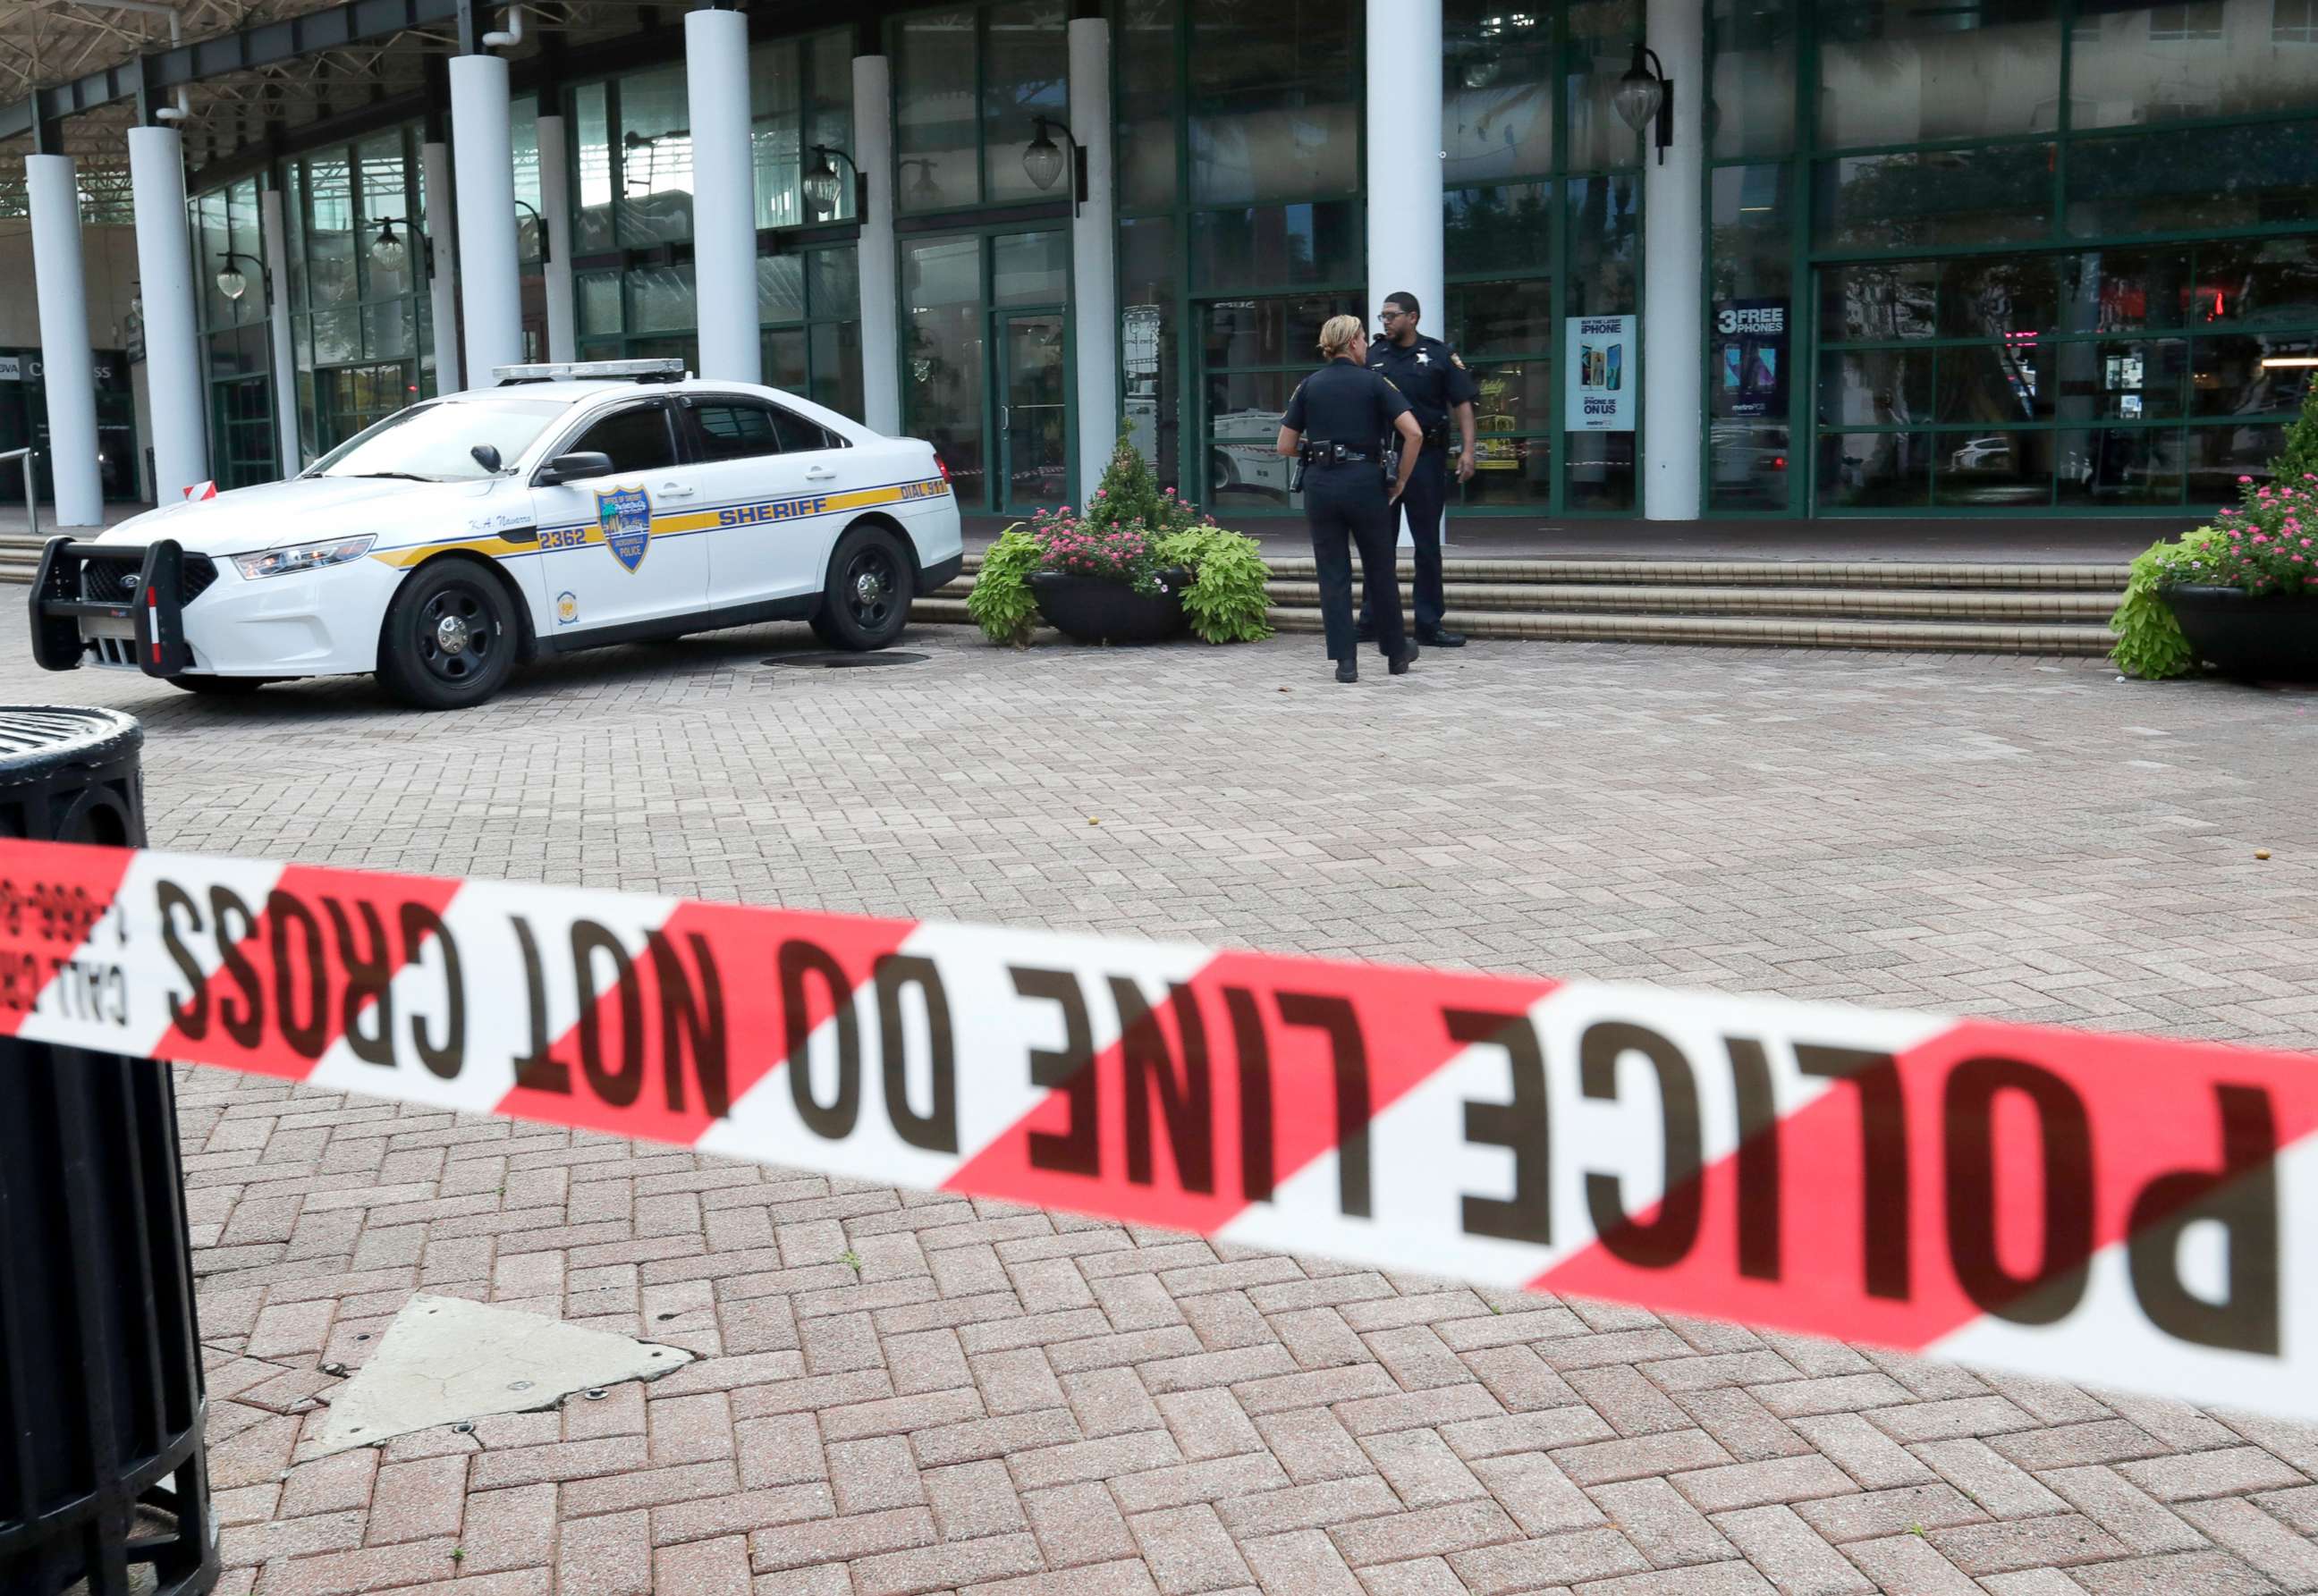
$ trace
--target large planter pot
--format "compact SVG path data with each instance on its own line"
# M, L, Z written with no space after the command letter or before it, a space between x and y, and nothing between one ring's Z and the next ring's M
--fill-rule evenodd
M2318 681L2318 595L2249 595L2231 586L2184 585L2163 588L2161 594L2196 654L2232 678L2242 681Z
M1141 595L1121 583L1056 572L1034 572L1028 580L1041 614L1065 635L1081 643L1135 643L1163 641L1180 634L1186 624L1181 595L1192 578L1188 570L1170 569L1160 574L1167 591L1154 595Z

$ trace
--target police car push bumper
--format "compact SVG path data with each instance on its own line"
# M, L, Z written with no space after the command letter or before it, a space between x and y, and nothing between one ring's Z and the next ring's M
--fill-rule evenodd
M58 535L45 544L30 597L34 658L45 669L76 669L105 635L133 644L132 660L147 675L164 677L184 673L193 659L183 632L184 551L175 540L163 539L144 547L136 574L126 581L121 596L91 596L85 576L93 560L117 565L125 551ZM84 622L94 635L84 637Z

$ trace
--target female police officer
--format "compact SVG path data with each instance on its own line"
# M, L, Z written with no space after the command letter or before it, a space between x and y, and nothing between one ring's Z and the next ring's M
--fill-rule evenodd
M1415 470L1423 434L1409 405L1386 378L1367 368L1365 327L1357 317L1339 315L1324 324L1318 347L1327 363L1300 384L1289 402L1275 447L1280 455L1302 460L1305 505L1315 551L1328 657L1336 661L1338 681L1357 680L1357 652L1347 538L1358 544L1369 606L1391 675L1404 674L1417 652L1404 634L1390 511ZM1397 431L1401 440L1397 480L1388 490L1380 468L1386 435Z

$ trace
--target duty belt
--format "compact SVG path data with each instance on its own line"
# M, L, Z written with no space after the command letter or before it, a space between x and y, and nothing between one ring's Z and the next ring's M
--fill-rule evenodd
M1379 459L1374 446L1361 446L1327 441L1306 439L1301 443L1300 456L1307 463L1370 462Z

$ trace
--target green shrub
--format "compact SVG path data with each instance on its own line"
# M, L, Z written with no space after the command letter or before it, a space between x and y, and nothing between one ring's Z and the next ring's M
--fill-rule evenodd
M1267 623L1269 571L1254 539L1209 525L1188 528L1156 539L1152 549L1161 566L1183 566L1194 571L1194 581L1183 595L1186 612L1193 633L1209 643L1262 641L1272 634Z
M2302 489L2308 483L2318 480L2318 376L2314 376L2305 393L2298 418L2286 429L2283 453L2271 462L2271 480L2276 484Z
M2217 529L2205 525L2171 541L2161 540L2134 560L2124 599L2109 622L2119 639L2109 656L2121 671L2142 679L2161 680L2185 675L2195 666L2195 656L2159 590L2203 573L2194 568L2212 559L2212 545L2223 536Z
M1028 585L1028 577L1042 566L1046 551L1020 524L1007 529L984 554L982 566L966 600L970 616L993 642L1023 647L1029 642L1036 615L1035 601Z

